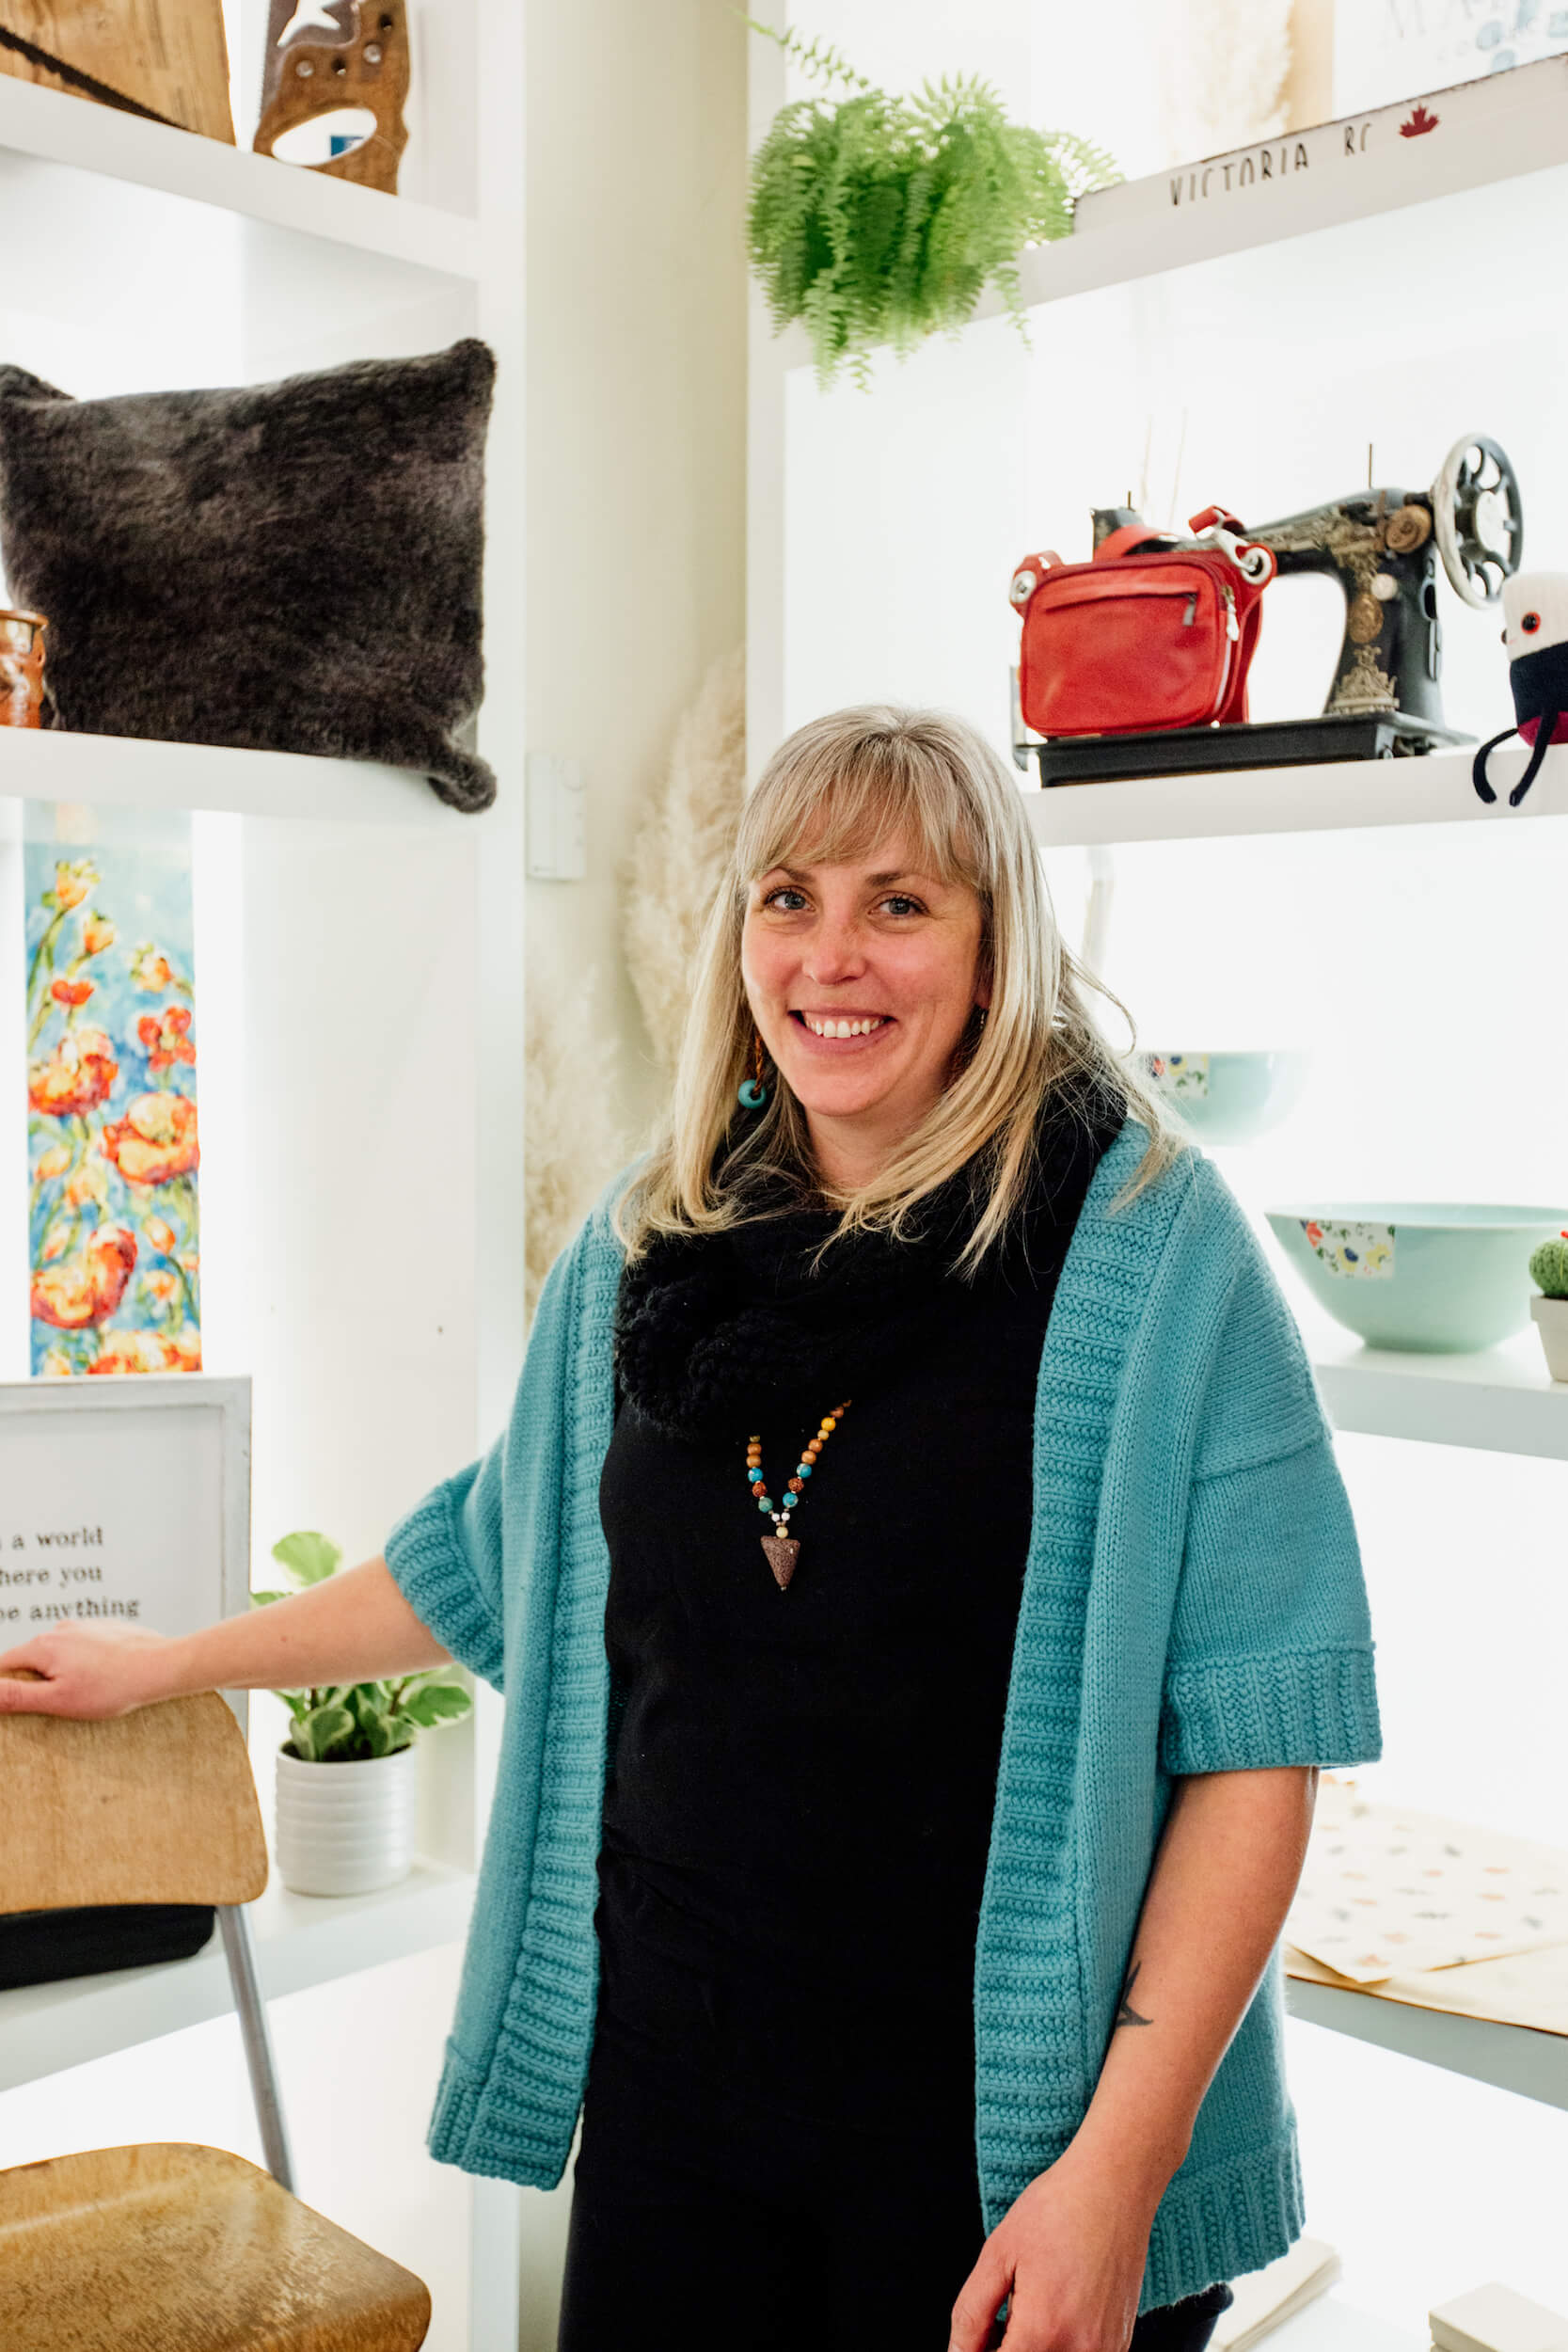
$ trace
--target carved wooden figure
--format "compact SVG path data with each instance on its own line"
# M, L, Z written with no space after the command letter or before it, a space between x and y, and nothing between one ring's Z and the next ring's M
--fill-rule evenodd
M253 142L256 151L271 155L277 140L289 131L330 112L356 107L367 108L374 118L374 130L350 151L307 168L390 193L396 193L399 162L408 135L402 115L410 77L405 0L359 0L353 9L354 30L349 40L325 44L299 38L282 48L274 93L265 107ZM340 22L338 8L319 11Z
M0 610L0 726L40 728L43 674L45 617L35 612Z

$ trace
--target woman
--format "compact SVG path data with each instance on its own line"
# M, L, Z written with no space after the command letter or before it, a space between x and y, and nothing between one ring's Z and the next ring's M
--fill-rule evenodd
M1305 1852L1318 1769L1379 1753L1370 1639L1354 1531L1303 1349L1240 1211L1098 1038L1053 921L1016 786L973 730L941 715L868 707L817 721L781 747L751 799L701 959L668 1136L589 1220L549 1278L507 1431L398 1523L381 1559L262 1613L168 1643L67 1626L9 1654L46 1679L0 1685L5 1704L91 1715L205 1685L288 1687L461 1660L507 1692L496 1800L431 2147L473 2171L553 2185L582 2115L561 2341L568 2352L680 2343L938 2347L1025 2352L1200 2352L1236 2275L1283 2252L1303 2219L1273 1951Z

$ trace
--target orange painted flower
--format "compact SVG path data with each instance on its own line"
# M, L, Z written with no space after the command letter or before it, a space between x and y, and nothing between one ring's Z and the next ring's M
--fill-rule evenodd
M74 1369L70 1359L61 1348L54 1347L47 1351L43 1360L42 1377L73 1377Z
M119 1308L138 1253L135 1237L121 1226L97 1228L81 1253L57 1266L47 1267L34 1275L30 1293L34 1317L63 1329L82 1328L106 1321Z
M201 1370L199 1335L187 1329L175 1337L142 1330L113 1330L102 1333L98 1356L87 1368L89 1374L109 1375Z
M144 1278L144 1286L148 1295L162 1304L166 1304L179 1294L180 1287L177 1277L166 1269L159 1269L149 1272Z
M154 1216L146 1219L142 1230L159 1252L165 1255L172 1254L175 1247L176 1237L171 1227L162 1217Z
M57 908L62 911L70 910L83 902L100 878L90 860L56 862L55 898Z
M95 984L89 980L74 980L56 978L51 984L51 994L55 1002L64 1006L80 1007L94 993Z
M28 1076L28 1102L34 1111L55 1117L85 1113L105 1100L119 1072L110 1040L101 1029L81 1028L62 1038L49 1060L32 1064Z
M149 1067L156 1074L167 1070L179 1061L195 1066L196 1051L187 1035L192 1020L191 1010L178 1006L168 1006L158 1015L145 1015L138 1018L136 1025L137 1037L148 1056Z
M52 1227L44 1237L40 1253L41 1262L48 1263L59 1258L69 1245L73 1228L66 1222Z
M148 993L160 992L173 984L174 974L166 956L150 943L144 943L136 950L131 961L131 977L136 987Z
M45 1181L52 1180L64 1173L71 1165L72 1153L69 1146L57 1144L51 1147L40 1155L35 1172L38 1178Z
M146 1093L134 1099L122 1120L105 1123L99 1143L103 1156L113 1161L128 1183L152 1186L196 1169L199 1163L197 1104L168 1091Z
M89 957L98 955L113 944L117 936L116 926L98 912L90 910L83 917L83 938L84 953Z

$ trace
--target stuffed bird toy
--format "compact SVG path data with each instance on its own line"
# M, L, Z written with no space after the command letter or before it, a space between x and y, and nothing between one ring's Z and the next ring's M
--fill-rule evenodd
M1492 803L1497 797L1485 773L1490 752L1515 732L1532 748L1530 759L1508 800L1516 808L1533 783L1551 741L1568 741L1568 573L1517 573L1504 581L1501 593L1505 620L1502 641L1510 654L1510 676L1516 715L1515 723L1481 746L1474 758L1471 779L1481 801Z

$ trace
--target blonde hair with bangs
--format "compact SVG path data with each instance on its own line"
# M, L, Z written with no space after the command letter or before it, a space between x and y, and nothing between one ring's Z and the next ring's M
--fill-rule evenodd
M634 1258L655 1234L722 1231L754 1215L759 1179L781 1177L842 1213L839 1233L876 1227L897 1235L915 1205L984 1151L982 1200L958 1269L975 1267L1019 1206L1033 1172L1038 1115L1052 1090L1088 1082L1146 1125L1149 1144L1121 1200L1136 1197L1183 1149L1152 1095L1101 1037L1086 1010L1085 991L1098 986L1062 942L1018 786L993 749L965 722L942 712L872 705L830 713L796 730L775 752L744 806L731 863L700 945L667 1125L617 1204L615 1229ZM825 1184L815 1167L805 1111L776 1069L763 1113L741 1111L736 1090L751 1070L754 1024L741 977L741 947L751 885L776 866L844 862L898 835L912 842L914 862L975 892L982 911L981 965L990 977L989 1019L931 1111L870 1183L847 1191Z

